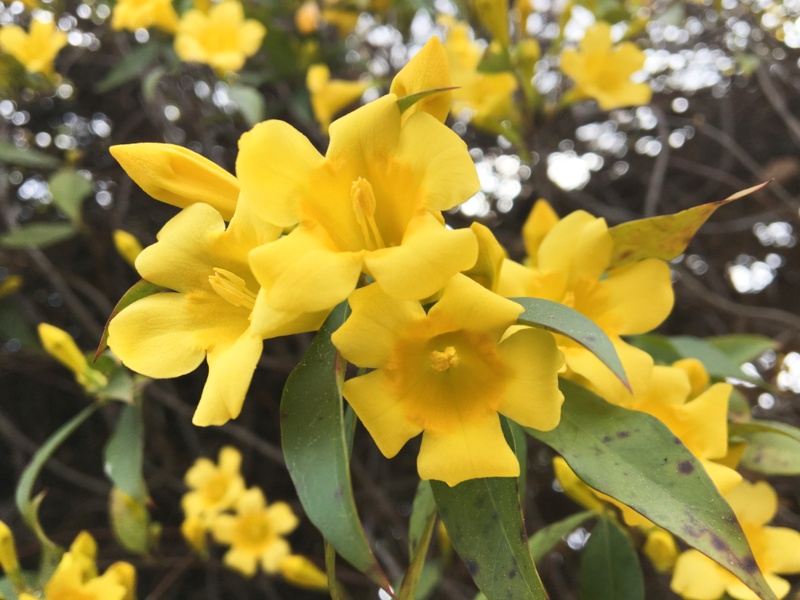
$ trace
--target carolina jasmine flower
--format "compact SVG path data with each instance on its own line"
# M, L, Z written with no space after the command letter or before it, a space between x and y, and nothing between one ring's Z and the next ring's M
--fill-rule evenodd
M631 75L642 69L646 56L635 44L627 42L612 46L611 29L608 23L601 22L588 28L580 45L580 50L566 49L561 53L561 70L574 81L575 86L570 92L574 100L588 98L595 99L603 111L621 107L648 104L653 93L648 83L634 83L630 81Z
M296 528L299 522L287 503L279 502L268 505L260 489L253 488L244 492L237 502L235 515L225 514L218 516L211 527L215 541L232 546L223 559L225 564L247 576L253 576L256 572L259 564L264 571L270 574L278 572L281 564L291 553L290 545L282 536L289 534Z
M56 29L56 25L53 19L46 21L35 18L31 20L28 33L18 25L5 25L0 28L0 50L13 57L22 64L26 71L33 73L39 73L45 76L53 74L53 62L60 51L67 43L67 34Z
M232 447L226 446L220 450L217 464L206 458L199 458L185 474L184 481L191 490L182 497L181 505L187 517L201 517L205 522L209 522L220 513L233 507L245 491L245 483L240 471L242 457L239 451ZM192 535L191 539L196 539L197 535Z
M262 287L253 316L253 328L265 335L275 326L272 313L300 312L324 314L352 293L362 273L369 274L388 295L417 301L438 292L451 276L473 265L477 257L477 243L472 231L446 229L440 213L469 198L479 187L475 168L465 146L455 133L425 111L412 114L402 126L396 95L389 94L335 121L330 128L331 143L325 156L320 155L307 139L288 124L278 121L265 121L241 137L237 173L241 187L240 204L248 204L266 221L293 231L276 242L257 248L250 255L251 268ZM258 202L266 190L270 190L271 203Z
M71 335L62 329L46 323L40 323L38 327L38 334L43 346L48 353L73 373L77 382L89 391L94 391L108 384L107 377L90 366L83 352L79 349Z
M261 23L253 19L245 19L242 4L236 0L226 0L214 5L206 12L199 10L191 10L185 13L178 24L175 42L175 50L179 58L186 62L196 62L210 65L219 74L239 71L244 65L246 59L256 53L260 48L266 29Z
M775 490L765 481L753 483L742 481L740 485L726 495L726 499L739 520L758 566L772 590L780 600L790 592L790 583L778 575L800 573L800 533L788 528L767 526L777 513L778 499ZM757 600L757 595L723 567L695 550L688 550L678 557L671 583L672 590L684 598L695 600L716 600L726 594L737 600Z
M133 31L142 28L156 27L170 33L176 30L178 23L178 16L170 0L119 0L114 6L111 25L112 29Z
M489 291L463 275L456 275L445 287L440 300L427 313L418 302L391 297L375 284L354 291L349 298L353 314L333 335L332 341L348 361L373 372L345 381L342 392L385 456L393 457L409 439L422 433L422 443L417 463L420 478L441 480L452 486L468 479L487 477L510 477L519 475L519 464L502 433L500 413L526 427L549 431L558 424L563 397L557 386L557 373L564 360L549 332L524 327L504 337L522 311L522 307Z
M327 132L333 117L342 110L357 101L371 84L366 81L331 80L329 68L324 63L310 66L306 78L306 85L309 91L312 108L315 117L319 123L323 132Z

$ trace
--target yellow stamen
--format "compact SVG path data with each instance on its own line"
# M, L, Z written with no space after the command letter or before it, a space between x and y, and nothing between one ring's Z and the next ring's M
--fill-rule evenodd
M429 356L431 364L431 368L436 371L441 372L448 370L451 367L457 367L460 361L456 349L452 346L448 346L442 351L432 351Z
M373 189L369 181L360 177L353 182L351 189L351 198L357 222L361 228L365 241L369 247L374 240L375 245L373 249L380 249L386 247L374 217L376 206L376 201Z
M209 277L209 282L216 293L234 306L241 306L251 310L255 307L256 294L250 291L246 286L245 280L233 273L224 269L214 267L215 274Z

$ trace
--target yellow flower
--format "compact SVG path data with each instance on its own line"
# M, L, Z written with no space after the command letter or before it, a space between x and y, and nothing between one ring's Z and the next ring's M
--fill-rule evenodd
M778 502L776 491L766 482L749 483L743 480L740 485L725 496L741 525L758 566L770 587L779 599L784 598L790 590L790 584L777 574L800 574L800 533L787 528L766 526L777 512ZM672 590L683 597L695 600L715 600L726 594L738 600L758 600L757 596L739 580L723 567L695 550L689 550L678 557L671 584Z
M253 316L253 326L265 337L275 326L273 315L318 314L317 327L328 311L352 293L363 271L373 278L387 294L406 299L423 299L439 291L450 277L476 263L478 245L471 231L446 229L440 211L455 207L480 188L475 168L464 144L457 135L425 111L414 113L402 127L396 96L389 94L335 121L331 126L331 141L325 157L319 154L305 136L281 121L266 121L241 137L237 171L241 187L240 204L250 205L267 221L286 228L299 224L287 235L250 253L251 266L262 287ZM258 202L266 189L270 191L271 203Z
M142 251L136 261L136 268L144 279L173 291L158 293L142 299L127 307L114 317L109 326L108 346L132 370L154 378L177 377L196 369L206 357L209 365L208 378L193 419L196 425L221 424L239 415L252 376L262 352L262 338L251 331L250 316L259 287L247 264L247 254L254 247L277 238L280 230L238 210L227 230L221 215L209 205L200 203L191 205L168 222L157 236L158 242Z
M266 29L261 23L253 19L245 19L242 4L236 0L226 0L211 7L207 13L197 10L190 10L183 15L178 26L175 42L175 50L179 58L186 62L196 62L210 65L219 74L239 71L244 65L246 59L256 53L260 48Z
M299 7L295 13L295 27L300 33L308 35L316 31L320 27L322 16L319 6L315 0L307 0Z
M107 378L100 372L94 369L89 365L85 356L77 346L73 338L68 332L46 323L40 323L38 327L38 333L44 349L59 362L72 371L77 382L91 392L108 384Z
M475 0L474 4L480 21L491 33L494 40L500 43L502 47L507 48L510 42L509 29L509 4L508 0Z
M656 570L660 573L667 573L673 570L678 554L678 549L674 537L668 532L660 528L656 527L647 532L647 537L644 545L642 549L650 560Z
M514 95L518 86L515 77L510 73L482 73L477 70L484 53L483 49L470 39L470 30L468 24L452 21L448 25L445 47L449 61L453 85L458 87L453 92L452 112L455 116L467 119L477 127L494 131L498 130L502 121L518 122L519 115L514 102Z
M120 229L113 230L113 239L116 250L125 260L130 266L135 266L135 261L142 250L142 246L136 237L130 233Z
M508 260L503 263L498 292L506 297L529 296L547 299L567 305L595 322L610 338L621 360L634 392L638 393L645 389L650 379L653 362L649 355L623 341L622 336L649 332L663 322L671 311L674 300L669 267L665 261L650 259L609 270L613 243L604 219L595 217L583 211L576 211L558 222L546 202L540 200L525 225L523 232L530 267ZM566 356L567 375L613 403L628 405L632 400L631 394L599 359L584 347L563 336L557 336L559 347Z
M240 473L241 455L237 449L226 445L220 450L217 465L207 458L199 458L186 473L184 479L190 491L183 496L181 504L185 514L189 517L200 517L208 523L221 512L233 507L245 491L245 485L244 480Z
M547 431L558 425L563 397L557 387L557 372L564 361L550 333L525 327L504 338L507 329L515 323L522 307L487 290L464 275L456 275L445 287L441 298L427 313L418 302L392 299L375 284L355 291L349 298L353 313L331 339L347 360L373 372L345 381L342 392L385 456L393 457L408 440L422 433L422 442L417 463L420 478L441 480L452 486L470 478L518 476L519 464L503 435L499 413L525 426Z
M55 20L43 21L35 18L31 20L28 34L18 25L5 25L0 30L0 50L12 56L24 66L25 70L31 73L39 73L46 76L52 75L54 61L58 53L67 43L67 34L56 29Z
M112 17L111 27L115 30L124 30L135 31L141 28L156 27L170 33L175 32L178 24L178 16L170 0L119 0L114 7Z
M328 579L326 573L320 570L315 564L305 557L298 555L289 555L280 562L279 569L283 578L288 582L297 587L314 590L324 591L328 589Z
M205 519L199 516L186 516L180 527L181 533L184 538L187 542L200 556L205 557L208 551L208 541L207 539L208 525Z
M618 107L644 105L651 100L652 91L648 83L634 83L630 81L631 75L642 69L646 56L634 43L626 42L612 47L611 29L608 23L600 22L586 30L579 51L572 49L565 49L561 55L561 70L574 81L575 86L570 93L577 100L588 98L595 99L602 110L611 110Z
M214 538L217 542L231 545L230 549L224 556L224 563L231 568L247 576L252 576L256 573L259 563L264 571L270 574L278 572L282 561L291 554L289 543L282 536L291 533L297 526L299 522L287 503L279 502L268 505L260 489L252 488L242 495L236 505L236 515L222 514L213 521L212 531Z
M311 103L314 114L323 132L327 132L333 117L339 112L359 99L370 85L370 82L355 82L330 79L330 72L326 64L317 64L310 67L307 73L306 84L310 94Z

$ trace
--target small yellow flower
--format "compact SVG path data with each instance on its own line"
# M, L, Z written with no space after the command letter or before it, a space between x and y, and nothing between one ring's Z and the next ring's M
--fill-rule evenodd
M240 472L241 454L234 447L226 446L220 450L217 464L206 458L199 458L186 473L184 479L190 491L182 497L182 507L188 519L192 517L200 517L207 523L223 511L233 507L245 491L245 484ZM193 534L186 539L197 541L196 523L191 523L185 527Z
M323 591L328 590L328 578L326 573L322 571L312 562L304 556L296 555L289 555L281 561L279 568L281 575L287 582L297 587L314 590Z
M129 264L135 268L135 260L142 250L142 246L136 237L130 233L120 229L113 230L113 239L116 250L125 260Z
M417 463L420 478L441 480L452 486L469 479L488 477L510 477L519 475L519 465L501 430L500 413L524 426L548 431L558 425L563 397L557 387L557 373L563 361L551 333L525 327L504 338L506 331L515 323L523 307L489 291L463 275L456 275L445 287L440 300L427 313L418 302L392 299L375 284L354 291L349 298L353 313L331 338L344 357L359 367L376 369L367 374L345 381L342 392L385 456L392 457L412 438L422 433L422 442ZM529 393L537 389L535 400Z
M336 114L359 99L371 84L365 81L356 81L334 80L330 79L330 71L326 64L317 64L310 67L307 73L306 84L310 94L311 103L314 114L323 132L327 132L331 122Z
M775 490L765 482L751 483L743 480L740 485L725 496L741 525L758 566L772 590L780 600L790 592L790 583L777 574L800 574L800 533L791 529L767 526L777 512L778 500ZM716 600L726 593L737 600L757 600L758 596L725 568L695 550L688 550L678 557L671 584L672 590L683 597L695 600Z
M316 31L319 27L322 21L322 16L319 6L315 0L307 0L299 7L295 14L295 26L300 33L308 35Z
M170 0L119 0L114 7L112 17L111 27L115 30L122 30L135 31L142 28L156 27L171 34L176 30L178 23L178 16Z
M646 56L634 43L626 42L612 47L611 29L608 23L600 22L586 30L579 51L574 49L565 49L561 55L561 70L574 81L575 86L570 92L575 100L587 98L595 99L602 110L611 110L619 107L644 105L651 100L652 91L648 83L634 83L630 81L631 75L642 69Z
M175 50L179 58L186 62L196 62L210 65L219 74L239 71L244 65L247 58L255 54L260 48L266 29L261 23L253 19L245 19L243 5L237 0L226 0L211 7L207 13L192 9L183 15L178 26L175 42Z
M92 368L70 334L62 329L46 323L41 323L38 327L38 333L44 349L59 362L73 372L76 381L90 392L104 386L108 383L107 378L100 372Z
M29 32L27 33L20 27L16 25L4 25L0 31L0 50L12 56L21 63L28 72L41 74L47 76L52 74L54 61L58 53L67 43L67 34L56 29L55 20L44 21L34 18L30 24Z
M290 545L282 536L289 534L300 524L288 504L279 501L268 506L260 488L252 488L241 495L236 505L236 515L222 514L213 521L212 532L214 538L217 542L231 545L230 549L224 556L224 563L231 568L249 577L255 574L259 564L266 573L272 574L278 572L281 564L291 553Z

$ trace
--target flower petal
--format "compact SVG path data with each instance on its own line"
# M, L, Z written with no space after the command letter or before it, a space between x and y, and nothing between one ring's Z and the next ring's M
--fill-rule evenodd
M608 275L601 283L608 296L608 309L602 319L608 318L619 325L616 332L620 335L632 335L646 333L656 328L665 320L672 310L674 302L674 293L671 281L669 265L665 261L654 259L649 259L609 271Z
M246 576L251 577L255 575L257 568L258 561L256 556L250 553L240 550L233 546L223 557L224 564L234 570L238 571Z
M690 550L681 554L677 559L670 586L673 591L681 596L695 600L718 600L725 592L730 580L724 568L718 565L714 561L695 550Z
M452 85L447 54L440 40L436 37L431 37L423 47L397 74L393 80L389 91L399 98L432 89L448 87ZM403 116L404 120L416 112L427 112L442 123L446 120L452 99L452 92L448 91L433 94L421 100L405 111Z
M762 532L765 540L766 554L764 558L764 570L784 574L793 574L800 573L800 532L785 527L765 527Z
M738 487L726 495L726 499L731 506L740 521L758 525L763 525L769 522L777 512L778 504L778 497L773 487L766 482L760 481L753 483L743 481Z
M595 217L584 211L575 211L554 225L539 247L538 266L544 270L568 273L568 286L579 280L597 281L602 277L610 261L613 243L604 219Z
M264 571L269 574L278 573L281 561L292 553L289 543L281 538L276 538L270 542L266 549L262 553L260 557L261 564Z
M251 317L251 330L264 339L319 330L330 311L329 309L313 312L291 311L284 311L278 310L269 305L266 292L263 288L259 293Z
M299 520L287 503L283 502L277 502L272 504L266 509L271 528L276 533L282 535L288 534L296 529L299 524Z
M522 234L528 258L531 262L531 266L538 266L538 254L540 245L546 236L559 221L559 217L548 202L543 199L538 199L534 205L523 227Z

